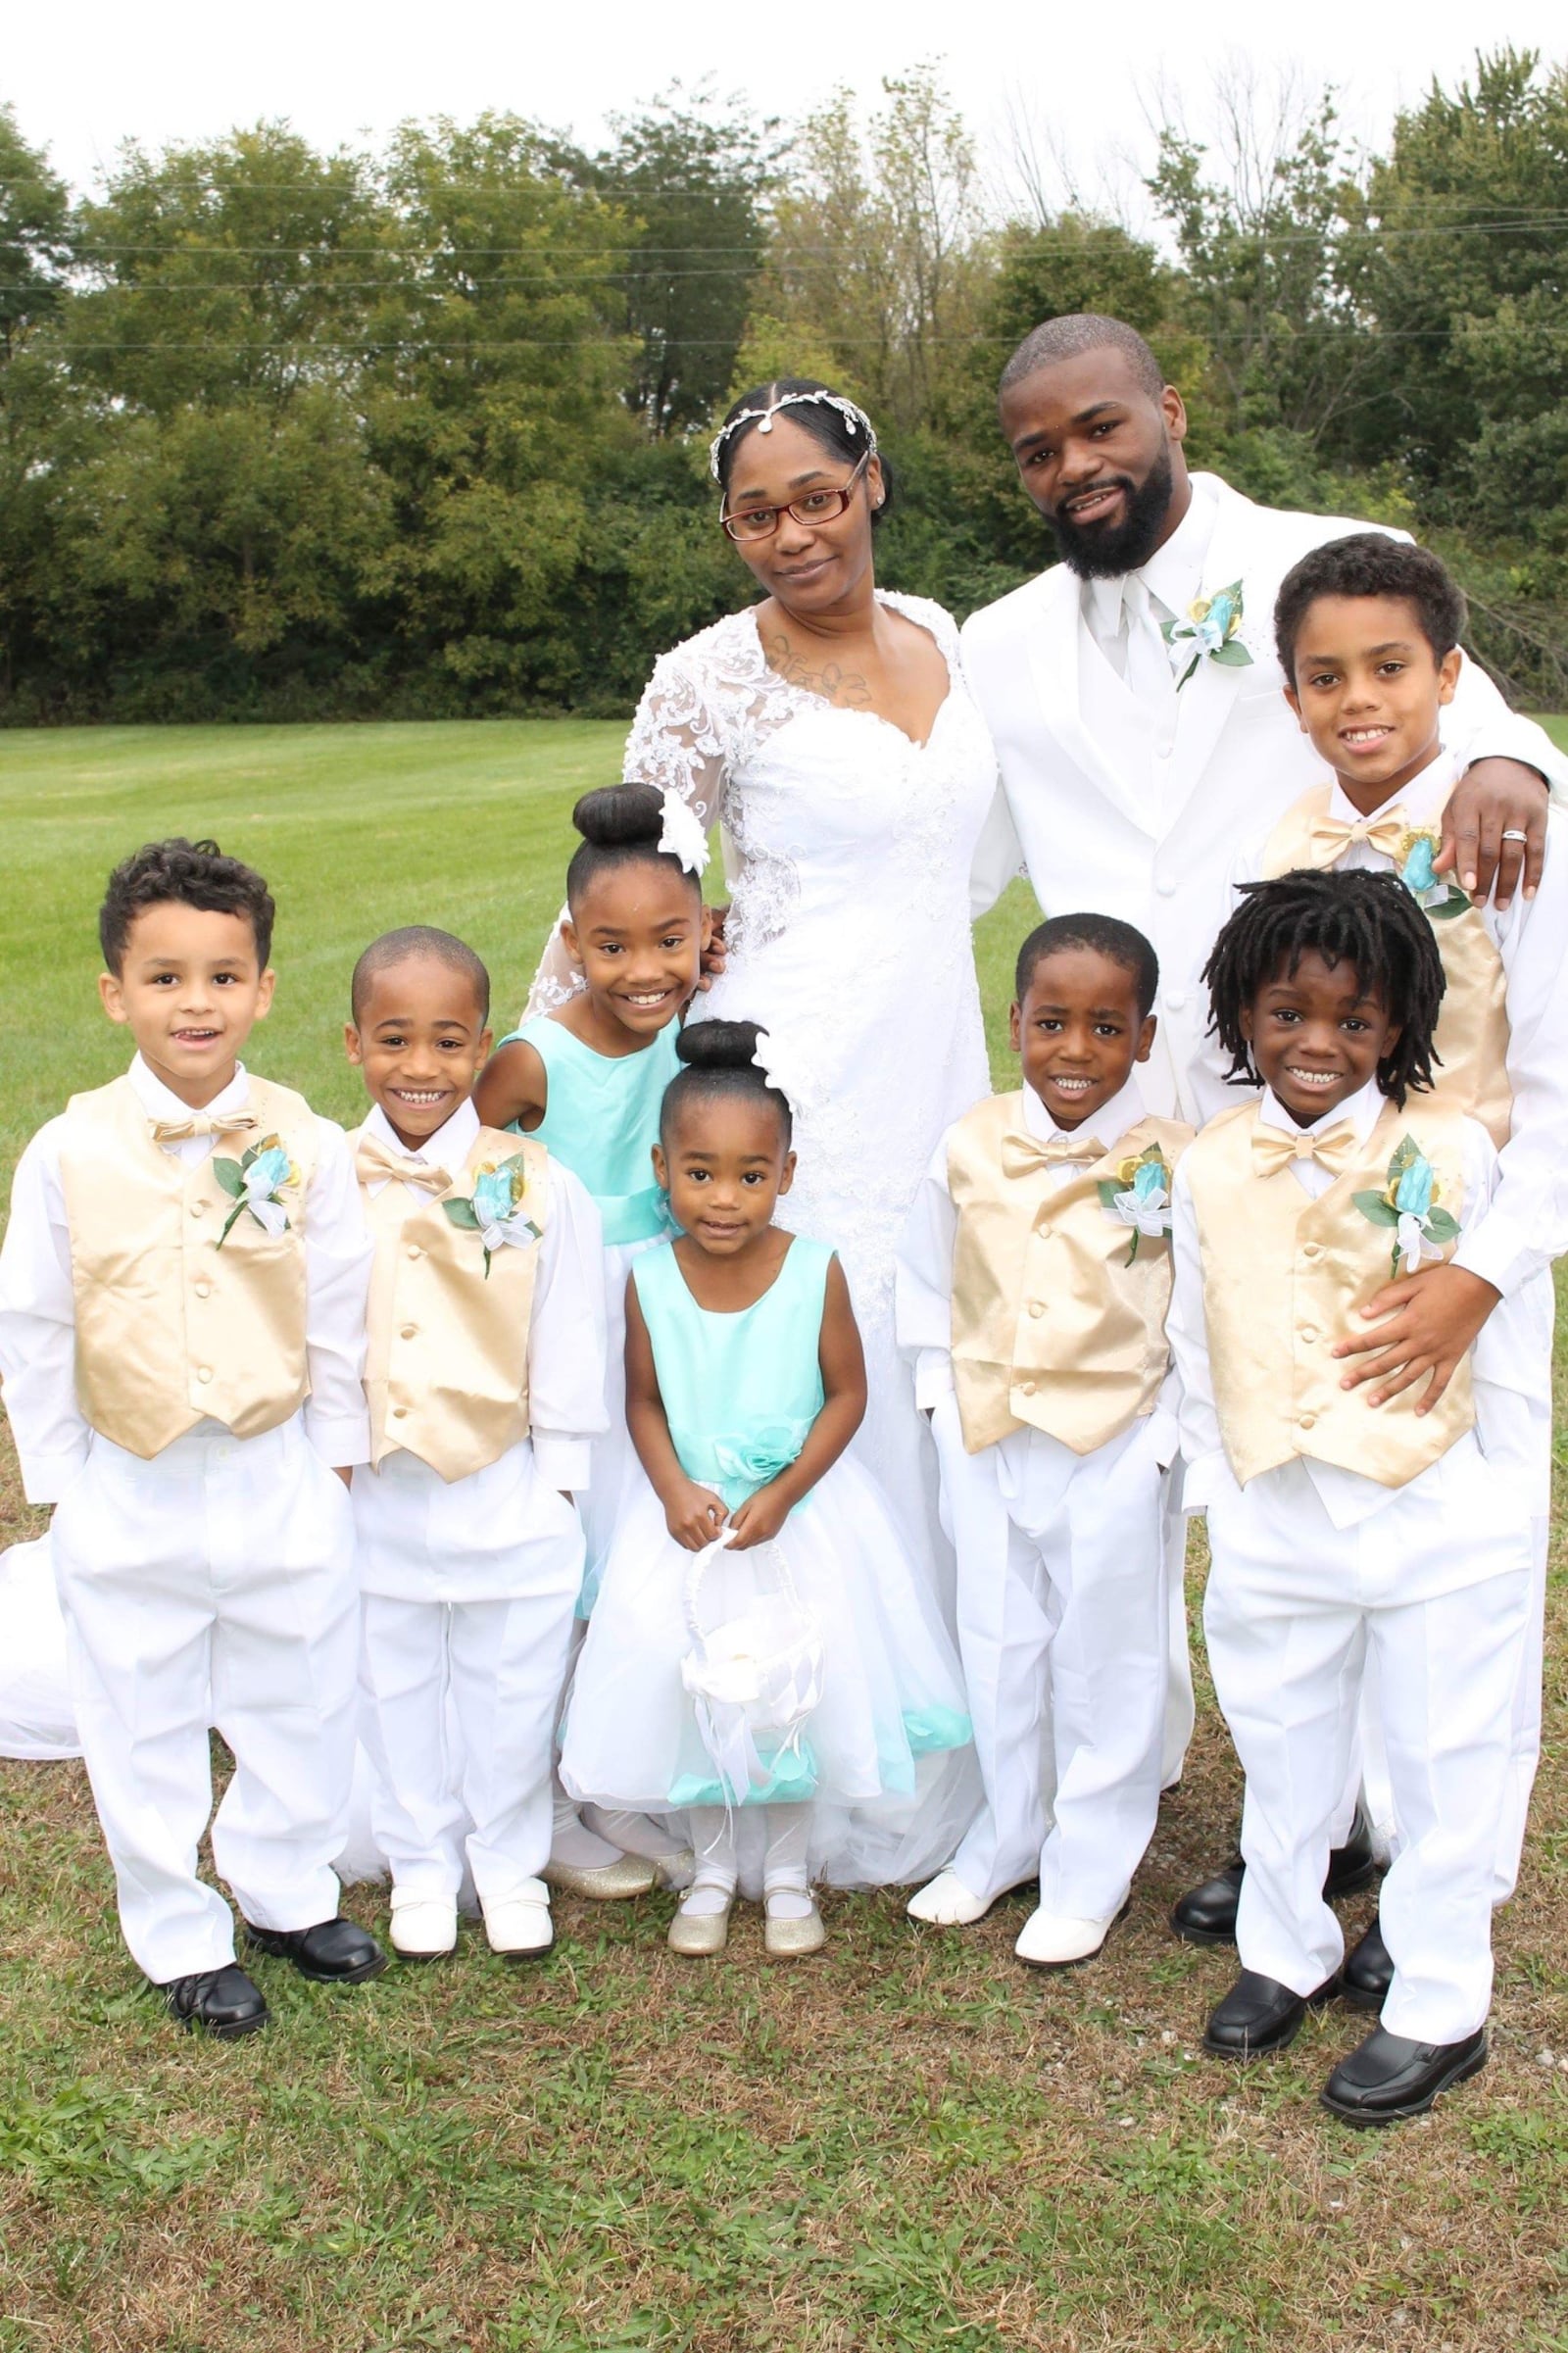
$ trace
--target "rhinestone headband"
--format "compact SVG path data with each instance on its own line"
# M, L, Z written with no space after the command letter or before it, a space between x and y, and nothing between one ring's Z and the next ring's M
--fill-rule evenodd
M845 397L824 389L788 392L765 408L745 410L726 423L710 444L710 463L711 478L718 481L720 454L728 437L752 421L758 421L760 433L770 433L773 417L792 405L825 405L839 413L844 418L851 433L864 432L867 443L867 457L876 456L878 446L875 431L864 412Z

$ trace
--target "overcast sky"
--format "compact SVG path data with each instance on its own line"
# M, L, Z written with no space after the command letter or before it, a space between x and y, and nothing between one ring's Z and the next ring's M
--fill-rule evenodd
M149 145L210 137L262 117L283 117L321 147L372 138L409 115L470 119L486 108L516 112L593 142L611 113L636 109L679 78L747 93L760 113L799 116L842 84L874 98L881 76L922 60L943 60L947 81L994 157L1004 146L1009 110L1064 136L1086 183L1113 148L1147 148L1139 98L1160 84L1199 123L1216 73L1242 42L1261 70L1296 63L1309 82L1337 81L1348 120L1362 137L1381 138L1396 106L1418 96L1435 72L1449 81L1466 72L1478 38L1568 54L1561 0L1495 0L1484 11L1449 0L1319 0L1312 8L1247 5L1173 8L1164 0L1096 6L1040 0L899 0L897 7L845 0L727 0L723 6L662 8L619 0L81 0L60 13L33 0L9 0L0 51L0 97L14 103L21 127L78 187L88 187L127 136Z

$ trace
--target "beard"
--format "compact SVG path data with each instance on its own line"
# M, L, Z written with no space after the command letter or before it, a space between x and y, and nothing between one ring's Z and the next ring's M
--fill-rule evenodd
M1080 578L1118 577L1140 568L1155 551L1163 531L1173 492L1173 471L1169 447L1165 447L1141 485L1124 474L1110 477L1110 485L1122 489L1127 503L1124 519L1113 528L1094 525L1080 528L1062 512L1049 517L1063 561Z

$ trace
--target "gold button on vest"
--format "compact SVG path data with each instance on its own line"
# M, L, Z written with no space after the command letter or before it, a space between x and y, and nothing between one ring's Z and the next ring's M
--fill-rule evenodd
M1434 1090L1424 1100L1437 1108L1480 1119L1499 1151L1509 1139L1512 1100L1505 1066L1510 1035L1506 1006L1506 979L1498 950L1478 907L1472 907L1455 915L1435 917L1430 926L1444 966L1446 984L1435 1034ZM1309 853L1314 828L1324 820L1333 796L1332 785L1315 786L1289 809L1265 845L1259 871L1267 878L1320 862Z
M61 1164L75 1302L75 1382L80 1408L92 1428L132 1454L149 1460L203 1419L218 1419L238 1438L254 1437L288 1420L307 1397L305 1219L316 1155L316 1122L305 1101L293 1091L251 1077L247 1103L256 1123L249 1136L220 1137L213 1156L191 1167L154 1142L147 1115L126 1077L70 1101L61 1129ZM299 1175L282 1196L289 1228L274 1239L245 1210L218 1248L222 1226L234 1204L214 1176L215 1158L238 1158L246 1142L276 1135Z
M1443 1398L1423 1417L1415 1413L1419 1385L1373 1410L1366 1401L1371 1386L1343 1390L1344 1360L1332 1356L1333 1344L1351 1333L1357 1311L1391 1279L1392 1227L1368 1219L1354 1204L1356 1193L1383 1194L1393 1153L1405 1134L1413 1137L1436 1170L1442 1206L1463 1219L1463 1147L1459 1118L1424 1103L1400 1111L1387 1103L1359 1155L1315 1201L1285 1167L1264 1178L1253 1172L1252 1136L1259 1114L1252 1103L1222 1113L1200 1133L1187 1158L1187 1173L1198 1225L1212 1385L1227 1457L1240 1484L1299 1455L1343 1467L1388 1487L1402 1487L1440 1457L1473 1422L1469 1359L1458 1367Z
M1169 1241L1145 1236L1131 1264L1127 1263L1134 1233L1102 1204L1098 1185L1116 1176L1121 1163L1157 1144L1171 1168L1192 1139L1191 1128L1152 1117L1139 1122L1106 1155L1054 1190L1042 1164L1015 1175L1003 1172L1003 1140L1026 1132L1021 1092L985 1101L959 1121L950 1140L948 1181L957 1218L952 1309L952 1363L965 1449L975 1453L1021 1426L1037 1427L1083 1455L1105 1444L1153 1407L1168 1364L1164 1326L1170 1292Z
M369 1301L367 1387L371 1416L372 1461L378 1466L394 1449L411 1451L450 1484L497 1460L529 1433L526 1356L539 1248L504 1246L492 1252L487 1276L480 1232L455 1224L446 1214L442 1199L414 1194L395 1177L372 1194L362 1179L362 1197L375 1248ZM477 1173L522 1153L528 1181L523 1214L543 1231L548 1213L548 1155L544 1146L509 1133L481 1128L449 1197L468 1199Z

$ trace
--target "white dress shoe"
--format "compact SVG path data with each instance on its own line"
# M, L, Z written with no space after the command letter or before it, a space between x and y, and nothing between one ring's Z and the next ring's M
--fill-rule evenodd
M395 1952L410 1960L432 1960L452 1954L457 1941L458 1926L456 1905L449 1900L398 1896L395 1892L391 1902L390 1940Z
M553 1948L554 1931L548 1892L542 1881L523 1882L515 1892L504 1900L482 1905L486 1935L492 1950L503 1957L523 1960L543 1958Z
M991 1907L990 1903L974 1896L951 1869L947 1869L912 1895L906 1905L906 1915L915 1920L939 1926L967 1926L979 1921Z
M1064 1968L1090 1960L1102 1949L1109 1931L1126 1907L1125 1903L1113 1914L1097 1919L1054 1914L1042 1906L1031 1915L1015 1942L1015 1953L1029 1967L1043 1969Z

